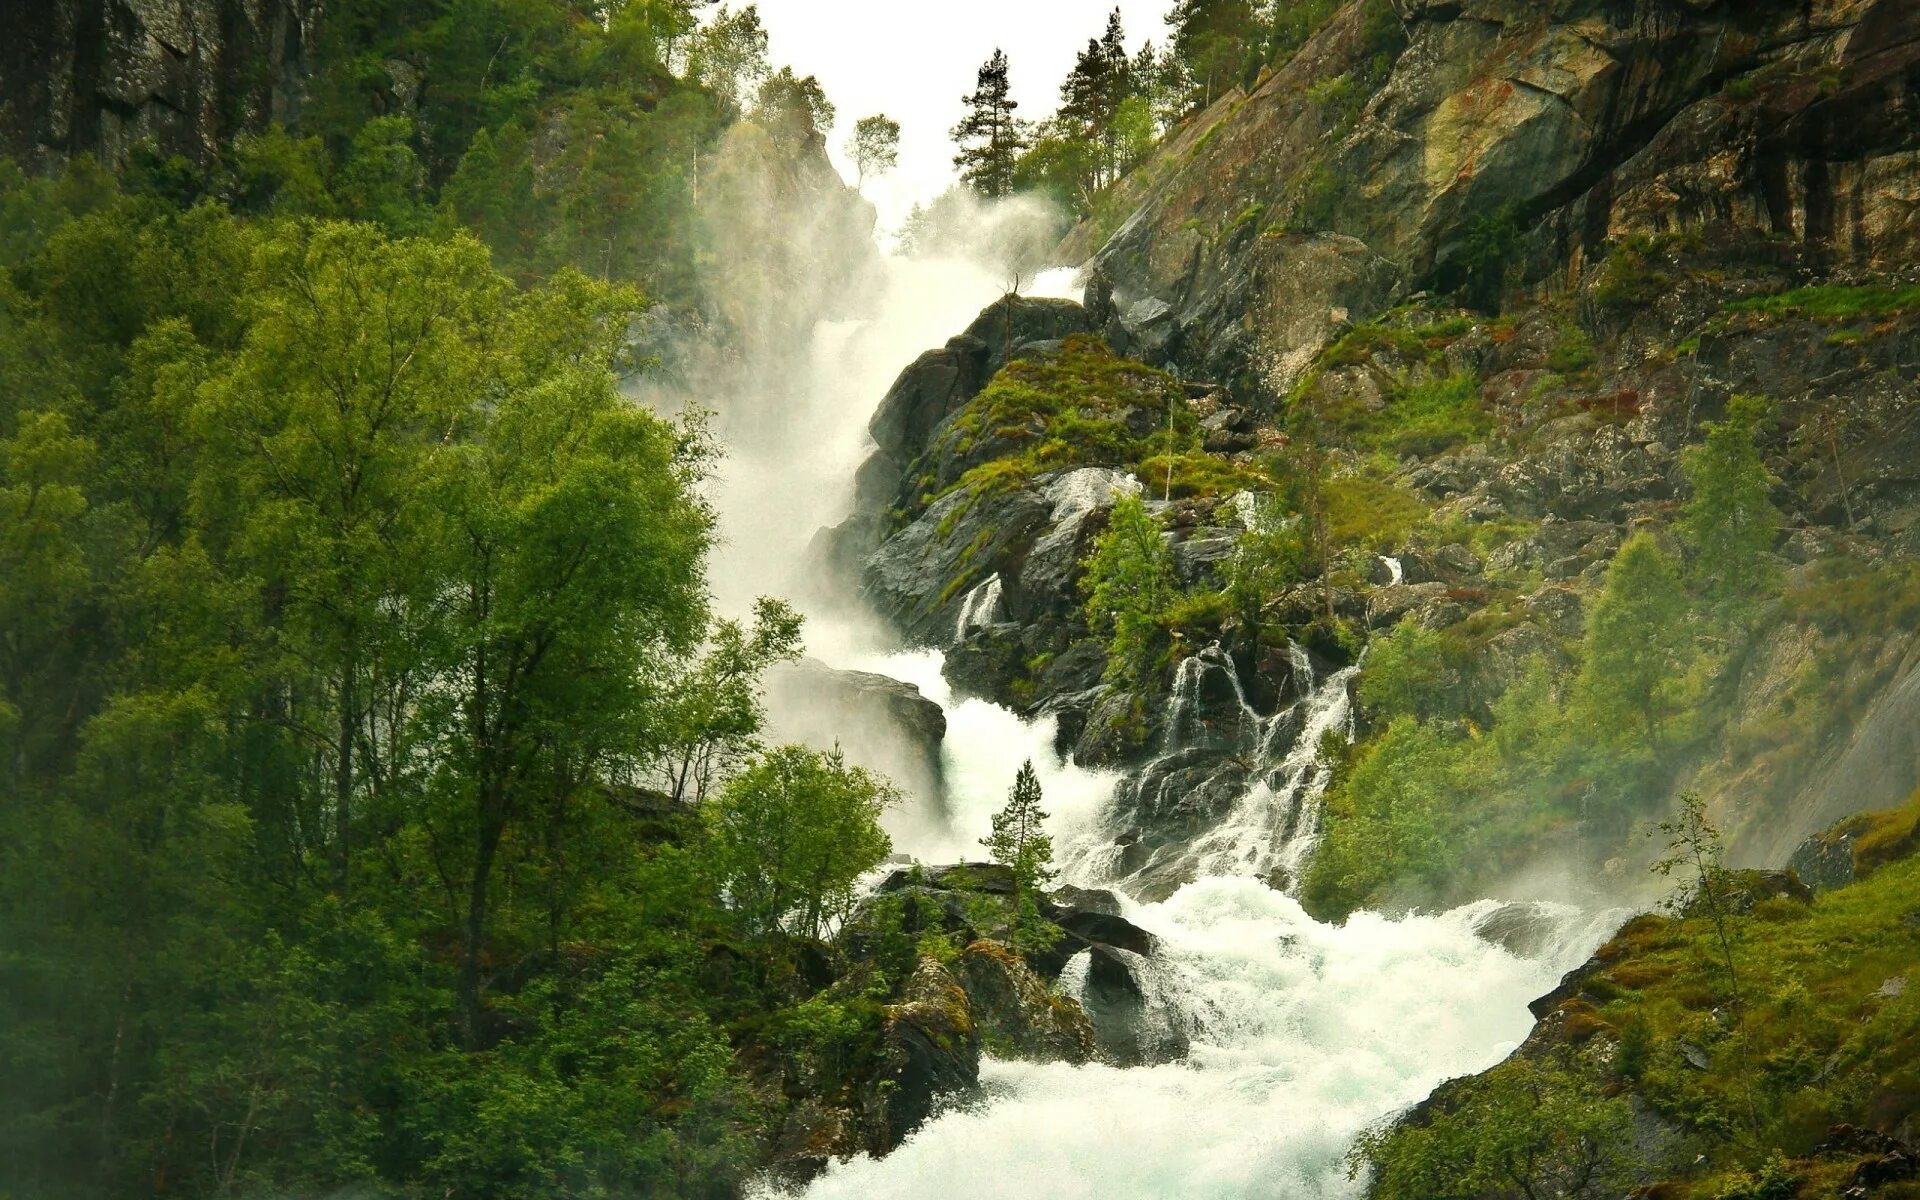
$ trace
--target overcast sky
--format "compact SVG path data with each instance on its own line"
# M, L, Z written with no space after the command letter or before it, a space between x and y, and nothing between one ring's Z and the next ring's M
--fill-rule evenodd
M961 97L972 90L978 68L998 46L1007 52L1020 115L1036 118L1050 114L1057 105L1058 89L1080 47L1102 31L1114 0L758 0L774 65L792 65L799 75L817 75L839 114L829 139L834 158L850 182L855 173L842 148L857 118L882 111L902 124L901 165L890 177L868 184L867 193L880 208L883 225L895 225L913 203L939 194L954 178L949 130L961 118ZM1163 15L1173 0L1118 0L1131 51L1147 38L1164 41Z

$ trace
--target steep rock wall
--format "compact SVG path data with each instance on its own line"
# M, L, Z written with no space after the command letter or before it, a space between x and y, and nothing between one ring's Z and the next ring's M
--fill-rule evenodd
M109 163L120 163L142 141L202 165L214 159L224 141L241 132L295 119L308 70L308 53L324 6L321 0L16 0L8 5L7 36L0 44L0 151L28 162L88 152Z

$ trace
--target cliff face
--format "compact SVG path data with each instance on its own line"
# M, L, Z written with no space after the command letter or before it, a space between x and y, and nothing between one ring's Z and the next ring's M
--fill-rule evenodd
M1688 0L1396 0L1395 5L1353 3L1249 95L1227 97L1168 142L1107 211L1132 213L1108 241L1094 224L1078 230L1068 248L1092 259L1114 285L1120 321L1137 342L1214 379L1240 379L1284 395L1345 320L1363 321L1407 293L1473 282L1481 292L1572 279L1622 238L1725 226L1800 247L1821 266L1900 264L1920 249L1920 9L1904 0Z
M232 135L294 119L307 71L307 56L323 6L320 0L19 0L9 6L7 38L0 48L0 151L30 163L51 156L91 152L107 163L120 163L140 141L205 165Z

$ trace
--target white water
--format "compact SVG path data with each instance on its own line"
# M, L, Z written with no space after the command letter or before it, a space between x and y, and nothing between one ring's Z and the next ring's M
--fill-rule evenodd
M804 1193L820 1200L929 1200L948 1196L1108 1200L1347 1197L1363 1190L1347 1176L1345 1154L1361 1129L1422 1097L1444 1079L1484 1068L1510 1052L1531 1025L1524 1006L1585 950L1581 918L1567 910L1571 950L1550 963L1521 960L1475 936L1471 926L1492 904L1394 921L1363 913L1338 928L1315 923L1291 899L1246 878L1210 878L1190 885L1162 904L1129 908L1128 916L1159 935L1188 995L1206 1003L1189 1062L1127 1069L990 1061L983 1065L984 1101L937 1118L884 1160L858 1159L832 1167Z
M1185 1062L1133 1069L985 1061L982 1099L932 1120L889 1157L838 1163L804 1192L807 1197L918 1200L950 1196L1106 1200L1182 1197L1308 1198L1358 1196L1343 1159L1357 1132L1424 1096L1438 1081L1493 1064L1530 1028L1526 1007L1597 941L1603 924L1569 908L1557 912L1557 948L1538 959L1519 958L1473 934L1492 903L1394 920L1361 912L1339 928L1318 923L1254 875L1295 877L1318 835L1318 799L1327 777L1315 754L1321 731L1348 725L1345 671L1307 687L1289 714L1255 715L1255 781L1228 814L1190 847L1196 879L1159 904L1127 903L1127 916L1161 939L1147 988L1192 1037ZM790 588L812 530L844 513L871 409L899 367L964 326L997 291L991 272L959 265L896 264L876 322L821 326L811 371L786 428L806 431L800 442L751 447L732 462L717 499L726 541L715 572L722 607L738 612L753 592ZM974 858L1020 762L1034 760L1070 882L1108 883L1114 776L1078 768L1055 757L1051 721L1025 722L995 705L950 694L937 652L881 654L857 623L814 615L808 630L811 652L839 666L876 671L914 683L946 709L949 726L942 753L949 819L909 811L888 821L899 847L930 863ZM1062 482L1055 515L1074 520L1134 481L1085 477ZM997 617L998 595L987 586L966 603L957 634ZM724 426L754 419L754 408L722 403ZM1070 293L1073 282L1056 274L1031 291Z
M1538 959L1522 958L1475 935L1474 927L1498 906L1490 900L1442 914L1391 919L1363 911L1337 927L1315 922L1294 899L1241 872L1272 868L1278 807L1311 817L1280 833L1278 854L1304 858L1317 834L1317 802L1325 774L1312 753L1322 730L1345 727L1347 670L1309 685L1301 736L1277 747L1279 787L1257 786L1198 848L1214 870L1156 905L1123 900L1126 916L1161 939L1146 990L1172 1009L1158 1015L1191 1031L1192 1050L1184 1062L1127 1069L985 1060L982 1098L938 1116L888 1157L837 1163L802 1193L813 1200L933 1200L948 1196L1106 1200L1189 1198L1301 1200L1362 1195L1363 1185L1349 1178L1345 1155L1359 1132L1422 1098L1444 1079L1483 1069L1507 1055L1532 1026L1526 1005L1585 957L1613 921L1570 907L1543 906L1555 948ZM939 675L940 655L927 652L870 659L857 665L910 680L948 708L949 732L943 757L953 790L954 833L934 844L905 847L929 862L971 857L1020 760L1031 757L1041 778L1062 858L1081 863L1071 882L1098 886L1102 820L1115 777L1066 765L1053 754L1051 722L1028 723L982 700L955 701ZM1076 960L1061 974L1060 990L1073 995L1085 964Z

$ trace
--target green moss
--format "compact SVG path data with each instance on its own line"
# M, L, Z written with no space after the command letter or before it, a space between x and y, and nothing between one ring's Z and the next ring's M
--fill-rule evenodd
M1160 454L1199 455L1200 441L1197 420L1178 382L1164 372L1115 355L1097 338L1077 334L1066 339L1057 352L1008 364L954 419L935 454L952 457L962 442L972 448L990 436L1002 450L992 459L972 468L940 495L964 489L978 499L1014 488L1045 472L1083 466L1137 467Z
M1920 311L1920 285L1897 287L1885 285L1846 286L1826 285L1796 289L1775 295L1732 302L1725 306L1728 311L1774 317L1788 317L1835 323L1866 319L1885 319Z

